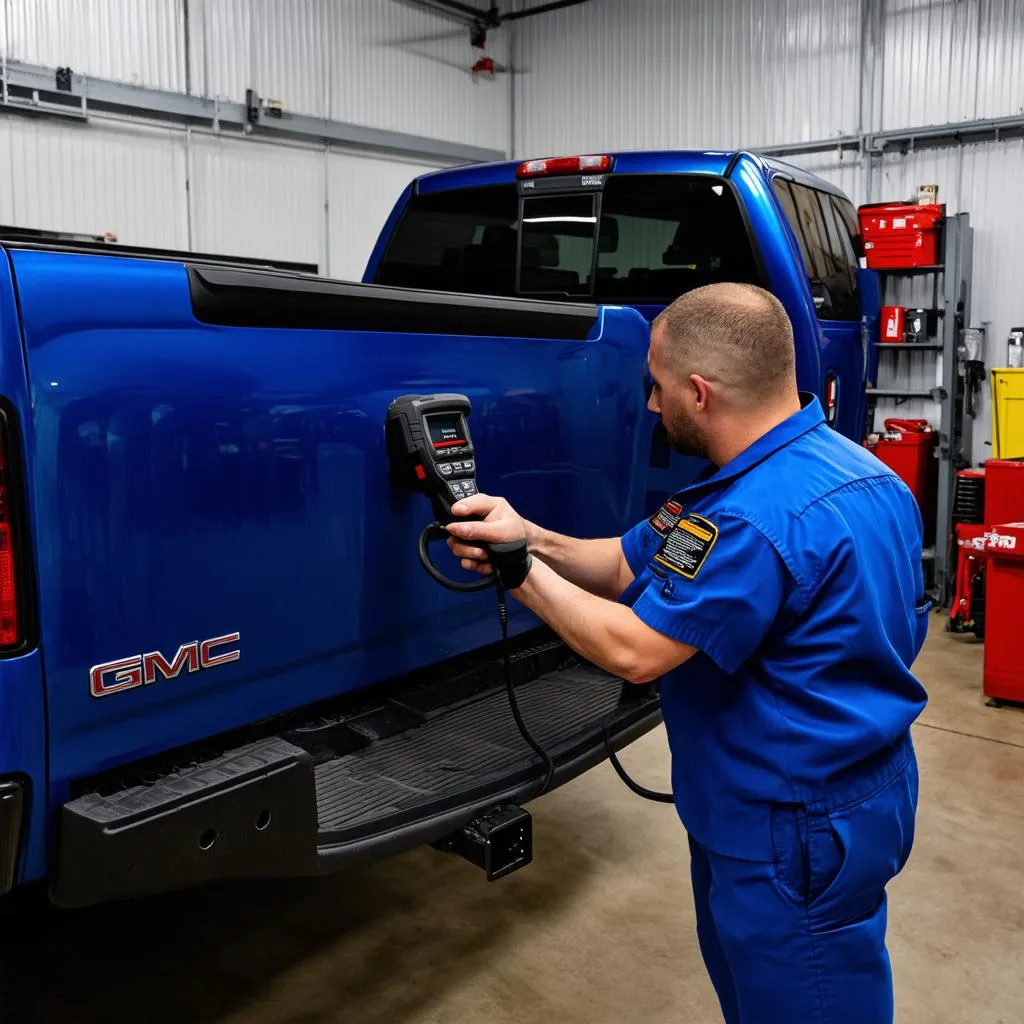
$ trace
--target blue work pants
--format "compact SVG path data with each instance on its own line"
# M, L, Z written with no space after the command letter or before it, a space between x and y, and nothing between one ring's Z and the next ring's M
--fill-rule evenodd
M831 794L828 800L816 805L790 804L773 807L773 863L738 860L709 851L691 838L691 870L701 951L728 1024L891 1024L894 1014L892 977L886 944L887 884L904 867L913 843L918 793L917 765L909 739L889 763Z

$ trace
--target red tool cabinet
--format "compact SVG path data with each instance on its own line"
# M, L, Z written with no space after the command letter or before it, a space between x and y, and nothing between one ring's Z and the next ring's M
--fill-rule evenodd
M862 205L858 209L867 265L871 269L936 265L939 261L939 235L945 212L945 204L882 203Z
M1024 654L1021 641L1021 610L1024 606L1024 521L991 525L985 535L986 577L986 619L983 682L983 693L992 700L1024 703Z

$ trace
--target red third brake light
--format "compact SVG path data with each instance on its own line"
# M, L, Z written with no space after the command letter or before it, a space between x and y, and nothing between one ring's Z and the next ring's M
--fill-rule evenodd
M0 430L0 647L15 647L20 641L20 630L14 537L12 531L9 488L10 484L10 469L7 454L9 440L6 431ZM4 424L0 418L0 428Z
M611 170L612 158L607 155L589 155L583 156L552 158L533 160L521 163L515 172L518 179L550 175L582 173L603 173Z

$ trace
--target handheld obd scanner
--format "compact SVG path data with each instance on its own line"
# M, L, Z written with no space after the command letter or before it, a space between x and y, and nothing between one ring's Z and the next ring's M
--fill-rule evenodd
M475 591L497 585L501 588L516 588L528 574L531 560L524 539L502 544L482 545L495 574L473 582L456 582L441 574L430 560L428 544L450 536L443 527L455 519L450 509L458 500L477 494L475 453L468 426L471 402L464 394L414 395L397 397L389 406L386 427L386 437L393 485L428 495L436 521L427 525L420 536L419 555L424 568L441 585L456 591Z
M551 756L533 739L522 718L513 689L510 666L505 590L518 588L530 570L531 558L524 539L502 544L479 544L486 552L494 573L473 582L455 582L439 572L430 559L428 544L450 536L443 527L457 518L451 512L452 504L477 493L475 452L468 427L471 404L466 395L445 393L429 395L409 394L394 399L387 412L386 439L393 486L428 495L436 521L425 526L419 540L419 557L425 569L438 583L453 591L472 592L496 585L504 655L506 687L512 712L521 735L546 764L546 776L537 796L547 791L556 772ZM640 795L659 802L672 803L672 794L656 793L638 785L628 776L615 755L606 726L604 737L606 749L613 766L628 787Z

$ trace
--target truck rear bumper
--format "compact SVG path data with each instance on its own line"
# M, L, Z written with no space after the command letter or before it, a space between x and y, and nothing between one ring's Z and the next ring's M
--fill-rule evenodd
M287 725L278 731L186 762L141 781L101 781L61 807L58 857L51 886L51 900L66 908L190 887L217 879L316 875L372 861L445 838L496 805L529 802L544 779L544 765L517 731L493 650L407 681L370 703ZM606 758L605 735L618 750L661 722L658 697L581 663L557 640L520 639L513 660L515 691L527 727L556 763L552 789L569 781Z

